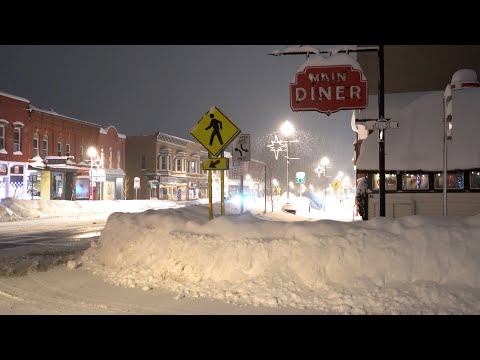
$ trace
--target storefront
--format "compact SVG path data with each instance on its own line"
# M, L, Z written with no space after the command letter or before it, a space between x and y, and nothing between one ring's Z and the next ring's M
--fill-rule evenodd
M8 197L12 198L21 199L28 199L28 177L27 175L28 163L6 162L0 162L0 200Z

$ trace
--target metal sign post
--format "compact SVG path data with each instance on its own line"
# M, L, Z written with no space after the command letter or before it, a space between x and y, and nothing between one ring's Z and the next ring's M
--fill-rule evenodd
M223 158L223 152L226 147L239 135L241 131L219 108L212 106L190 131L190 134L204 146L209 152L208 172L209 212L209 220L213 220L213 214L212 193L213 189L212 182L212 169L217 169L222 171L221 178L221 215L224 216L224 171L228 164L228 159ZM222 153L222 158L213 158Z
M225 205L224 188L224 170L221 170L221 216L225 216ZM221 155L221 157L224 157L224 153L222 150Z

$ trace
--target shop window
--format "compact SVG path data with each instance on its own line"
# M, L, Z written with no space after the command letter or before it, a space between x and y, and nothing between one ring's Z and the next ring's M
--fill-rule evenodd
M470 174L470 189L480 189L480 171L472 171Z
M429 190L429 175L427 174L403 174L402 181L402 190Z
M463 173L456 173L454 174L447 174L447 188L450 189L464 189L464 177ZM443 180L443 173L436 173L434 177L434 188L437 190L442 190L444 185Z
M395 174L385 174L385 190L388 191L396 191L397 189L397 175ZM380 178L379 174L377 173L373 175L373 185L372 189L375 190L379 190Z

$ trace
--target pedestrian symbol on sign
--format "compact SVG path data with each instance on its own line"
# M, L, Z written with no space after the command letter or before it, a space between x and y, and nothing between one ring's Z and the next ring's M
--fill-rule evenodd
M222 122L214 118L214 114L210 114L211 121L210 124L205 130L207 130L213 127L212 133L210 137L210 140L209 145L210 145L214 144L213 143L214 138L216 135L221 145L223 145L223 141L221 136L220 131L222 128Z

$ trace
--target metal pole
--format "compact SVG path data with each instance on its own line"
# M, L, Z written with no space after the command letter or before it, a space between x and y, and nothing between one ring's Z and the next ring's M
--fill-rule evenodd
M90 194L90 200L93 200L93 157L91 157L91 163L90 180L90 185L91 189Z
M286 149L286 161L287 159L286 168L286 178L287 196L287 203L289 203L289 143L290 142L286 141L287 146Z
M447 216L447 127L448 125L446 119L446 100L444 96L444 118L443 120L444 124L443 151L443 216Z
M223 170L221 170L221 216L225 216L225 208L224 191L224 175L225 171ZM221 156L223 159L224 155L224 152L221 152Z
M244 174L240 175L240 189L241 201L240 214L243 214L244 199L243 186L243 175ZM243 171L243 163L242 165L242 173Z
M208 170L208 183L209 201L208 205L209 213L209 220L212 220L213 218L212 198L212 170Z
M264 214L266 214L267 210L267 185L266 187L267 181L267 168L265 163L264 170L264 197L265 203L264 210Z
M324 173L325 179L325 199L326 197L327 187L328 179L327 181L326 170L327 166L325 165Z
M379 186L380 208L380 216L385 218L385 129L379 129L379 172L380 182ZM385 116L384 111L384 46L380 45L378 50L379 70L378 95L378 101L379 119L384 119Z

